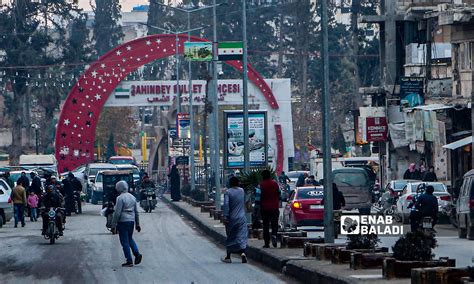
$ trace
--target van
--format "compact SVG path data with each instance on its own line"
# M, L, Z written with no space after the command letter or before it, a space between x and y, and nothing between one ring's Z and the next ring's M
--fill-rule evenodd
M370 214L370 210L372 205L372 190L375 183L375 179L369 175L366 169L354 167L347 167L333 170L333 181L337 186L339 190L344 196L346 204L345 209L349 210L354 209L359 209L359 213L367 215Z
M460 189L459 196L456 202L456 207L458 226L458 234L460 238L466 238L466 237L470 240L474 240L474 170L471 170L465 174L463 178L463 183Z
M41 169L45 170L49 172L54 176L58 176L57 161L54 155L50 154L45 154L47 155L20 155L19 162L19 166L20 166L25 169Z

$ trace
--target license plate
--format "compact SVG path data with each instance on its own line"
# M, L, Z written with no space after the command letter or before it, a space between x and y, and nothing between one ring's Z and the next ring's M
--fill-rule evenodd
M424 229L431 229L432 227L432 223L430 222L423 221L422 226Z
M310 205L310 209L324 209L324 206L322 205Z

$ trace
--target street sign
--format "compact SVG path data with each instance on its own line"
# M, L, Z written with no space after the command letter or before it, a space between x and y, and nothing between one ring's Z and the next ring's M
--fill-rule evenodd
M210 42L185 42L184 45L184 57L186 60L193 61L211 61L213 56L212 55L212 43Z
M242 60L243 58L243 42L222 42L218 43L218 60L220 61L237 60Z
M243 111L225 111L225 124L224 135L225 139L224 144L224 159L225 167L230 168L244 168L244 148L243 125ZM249 157L250 167L266 167L268 160L268 145L266 111L249 111Z
M177 135L178 139L187 139L191 138L190 129L190 119L189 114L185 113L178 113L177 118Z

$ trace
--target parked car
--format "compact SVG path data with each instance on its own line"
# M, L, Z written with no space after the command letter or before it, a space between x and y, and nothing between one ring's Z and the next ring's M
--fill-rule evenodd
M389 189L393 189L396 193L402 192L407 183L412 182L418 182L414 180L393 180L389 182L388 182L385 188L385 192L389 190Z
M136 165L136 159L132 156L113 156L109 158L109 163L117 165Z
M439 212L441 212L443 207L449 205L447 204L452 203L452 199L450 194L447 190L447 187L443 183L439 182L424 182L416 181L414 182L408 182L401 193L399 198L397 202L397 208L396 213L400 218L402 223L408 223L411 209L407 207L409 206L416 194L422 194L426 186L430 185L434 187L434 191L433 195L437 197L438 200Z
M10 197L12 190L5 180L4 180L0 178L0 228L7 222L9 222L13 216L13 205L10 199Z
M367 170L363 168L353 167L347 167L333 170L333 181L344 196L346 203L345 207L347 210L358 209L361 214L369 215L372 204L372 190L375 183L375 179L369 175Z
M323 226L324 220L324 215L323 196L324 194L322 186L310 186L308 187L298 187L292 192L284 208L281 220L281 226L284 228L295 228L298 226Z
M464 175L463 181L456 204L457 219L458 229L458 233L460 238L467 238L474 241L474 170L470 170L469 172Z
M310 173L309 171L291 171L287 173L287 175L290 180L291 181L287 184L290 186L290 191L292 191L295 189L296 185L296 183L300 175L305 173L308 174L309 177Z
M96 176L99 171L112 170L116 170L116 166L112 164L106 163L90 163L89 165L88 163L84 172L84 178L85 185L82 187L86 189L86 201L90 201L92 197L92 185L95 181Z

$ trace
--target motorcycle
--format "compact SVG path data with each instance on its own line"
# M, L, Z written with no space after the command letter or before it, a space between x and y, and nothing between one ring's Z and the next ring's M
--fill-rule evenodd
M453 204L451 203L441 207L441 214L446 216L448 217L451 224L456 228L458 227L457 219L456 206Z
M57 213L59 212L57 211L61 211L65 212L63 208L50 208L47 214L49 219L48 220L48 225L46 233L45 232L44 237L45 239L49 239L50 243L50 244L54 244L61 234L60 235L59 229L56 225L56 219L59 218Z
M156 193L154 188L145 188L143 191L144 198L140 201L140 205L148 214L148 212L152 212L152 210L156 208L157 201L156 198Z

